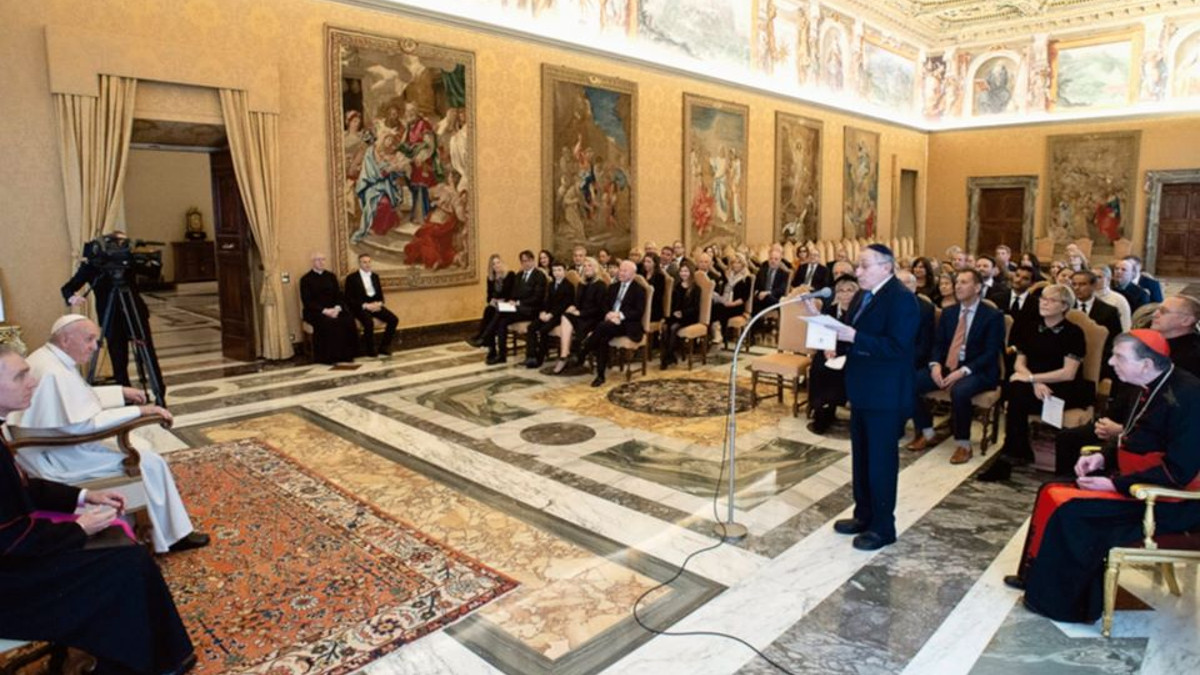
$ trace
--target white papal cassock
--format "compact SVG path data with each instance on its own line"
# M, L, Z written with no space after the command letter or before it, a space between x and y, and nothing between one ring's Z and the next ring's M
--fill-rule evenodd
M53 429L71 433L83 434L114 427L139 416L139 406L125 404L121 386L92 386L81 376L73 359L53 344L47 344L32 353L27 360L39 382L28 410L10 415L10 425L26 428ZM67 484L123 474L123 456L114 440L63 448L28 448L20 451L17 460L30 475ZM146 492L148 511L153 527L153 543L156 552L166 552L170 545L191 533L193 528L166 462L157 453L139 449L141 470Z

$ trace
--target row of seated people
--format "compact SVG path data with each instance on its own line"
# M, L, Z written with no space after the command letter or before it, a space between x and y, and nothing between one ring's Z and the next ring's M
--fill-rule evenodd
M399 320L385 305L384 293L378 274L372 271L372 257L366 253L358 255L358 269L350 273L341 285L333 273L326 269L327 259L325 253L313 253L311 260L311 269L300 278L300 291L303 321L312 327L313 358L315 362L329 364L352 361L357 355L371 356L390 353ZM384 323L385 331L378 344L374 340L376 320ZM361 329L362 335L360 342L356 322Z
M194 529L170 469L161 455L142 449L132 470L121 447L112 441L85 441L52 447L26 445L14 451L8 444L49 436L102 436L141 422L172 423L170 411L148 403L144 391L119 385L90 386L79 373L79 365L88 363L97 348L100 328L82 315L68 314L55 322L48 342L25 359L11 345L0 345L0 484L0 639L50 642L60 648L74 647L96 659L96 673L184 673L196 663L193 647L164 580L148 548L156 554L174 554L208 545L210 538ZM150 532L133 532L127 511L138 490L78 487L92 483L118 483L132 471L144 494Z

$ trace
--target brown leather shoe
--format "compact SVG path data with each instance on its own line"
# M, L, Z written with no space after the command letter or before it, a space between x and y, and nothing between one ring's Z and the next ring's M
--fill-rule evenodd
M928 448L930 441L924 434L918 432L917 436L910 442L906 445L906 449L913 452L923 451Z
M962 464L968 462L973 456L973 450L968 447L958 446L950 459L950 464Z

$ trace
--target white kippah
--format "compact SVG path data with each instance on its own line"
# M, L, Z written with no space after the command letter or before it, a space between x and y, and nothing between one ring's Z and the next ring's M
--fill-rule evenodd
M66 314L57 319L52 325L51 334L56 334L66 327L78 321L88 320L85 315L77 314Z

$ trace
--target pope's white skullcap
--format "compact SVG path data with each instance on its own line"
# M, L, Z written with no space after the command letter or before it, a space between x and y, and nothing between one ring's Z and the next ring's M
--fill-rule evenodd
M57 319L52 325L51 334L56 334L66 327L74 323L87 320L87 316L79 314L66 314Z

